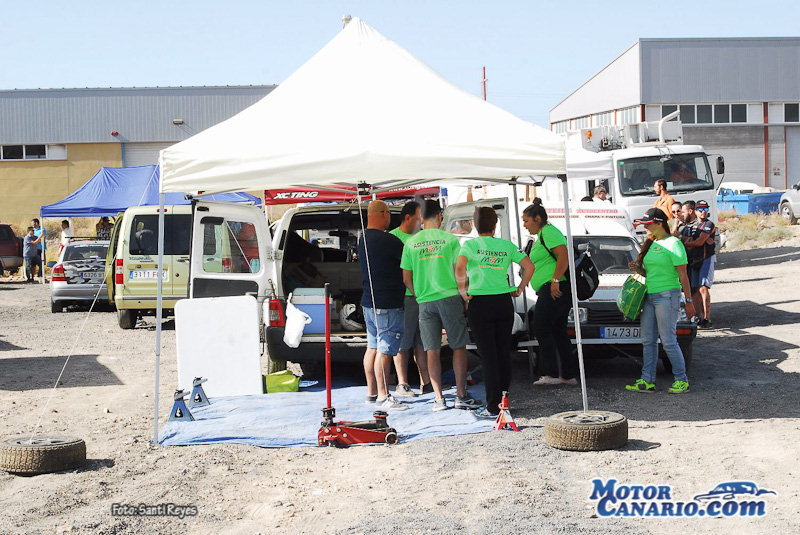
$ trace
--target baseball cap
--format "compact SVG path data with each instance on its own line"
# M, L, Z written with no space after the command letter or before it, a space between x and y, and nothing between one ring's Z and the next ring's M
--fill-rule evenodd
M705 200L701 200L696 203L695 209L707 209L709 208L709 204Z
M656 208L652 208L647 211L643 217L639 218L634 221L635 224L643 224L645 225L653 223L662 223L667 221L667 217L662 210Z

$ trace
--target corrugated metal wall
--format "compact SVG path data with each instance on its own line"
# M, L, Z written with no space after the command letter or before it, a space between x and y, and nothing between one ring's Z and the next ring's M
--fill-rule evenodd
M721 154L725 158L726 170L724 181L729 182L748 182L764 186L764 151L763 126L737 126L735 127L684 127L684 143L689 144L696 144L703 145L709 155L710 164L714 169L713 153Z
M791 187L796 184L800 183L800 126L795 127L787 127L786 132L786 154L787 178L788 186Z
M266 96L276 86L247 86L239 87L141 88L101 89L27 90L0 91L0 144L86 143L120 141L131 142L175 142L185 139L238 113ZM183 119L184 125L173 125L173 119ZM112 138L111 131L117 131L120 135Z

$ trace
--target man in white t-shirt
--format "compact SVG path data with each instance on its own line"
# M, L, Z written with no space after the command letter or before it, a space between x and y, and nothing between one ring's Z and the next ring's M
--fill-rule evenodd
M62 226L62 230L60 243L59 254L74 236L72 229L68 220L62 220L61 224Z
M596 186L594 189L594 195L592 201L600 203L610 203L610 199L608 201L606 188L603 186Z

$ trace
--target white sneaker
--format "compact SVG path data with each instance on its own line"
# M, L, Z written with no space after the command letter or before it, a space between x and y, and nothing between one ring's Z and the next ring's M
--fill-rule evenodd
M448 409L447 403L446 402L444 398L440 398L442 399L434 399L433 404L433 411L436 412Z
M417 393L412 390L408 384L398 384L395 389L395 395L403 397L417 397Z
M398 401L390 395L383 400L376 401L376 408L387 410L408 410L408 406Z
M542 376L532 384L535 386L550 385L557 385L562 384L561 379L548 376Z

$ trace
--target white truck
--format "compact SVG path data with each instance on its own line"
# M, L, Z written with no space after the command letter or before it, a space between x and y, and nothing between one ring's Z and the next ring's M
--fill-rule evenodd
M678 202L706 200L711 208L711 220L717 221L716 191L724 173L724 160L722 156L716 156L716 177L712 173L705 150L701 145L684 145L682 122L670 120L678 116L676 112L656 122L645 122L619 126L599 126L566 133L568 175L576 173L589 180L570 181L570 201L577 201L593 194L594 186L604 185L611 201L626 212L632 220L643 215L646 210L652 207L656 199L653 186L658 179L666 180L668 193ZM561 183L546 181L535 192L546 203L563 203ZM639 227L636 234L641 238L645 231Z

